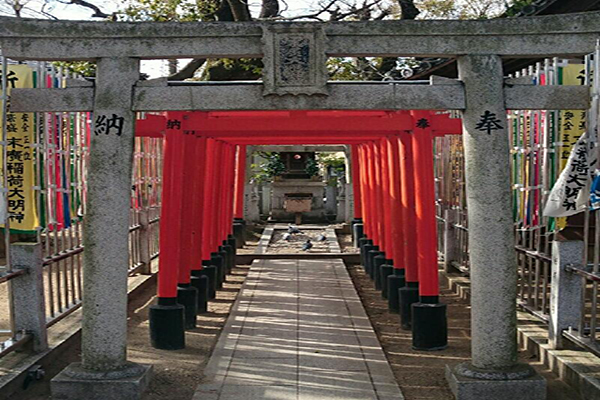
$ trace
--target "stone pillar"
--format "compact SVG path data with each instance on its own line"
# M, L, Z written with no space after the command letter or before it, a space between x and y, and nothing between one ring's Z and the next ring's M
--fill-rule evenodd
M258 191L258 185L253 183L246 184L245 194L245 208L244 213L246 221L256 222L260 222L260 203L259 201L260 197Z
M551 349L563 349L563 343L562 331L567 330L572 327L577 328L581 318L582 295L584 289L582 277L566 270L571 265L581 267L583 259L584 247L584 241L553 241L552 246L551 282L550 299L550 319L548 335L549 337L548 341Z
M336 192L336 188L335 186L327 185L325 188L325 192L326 202L325 206L327 215L332 215L336 213L337 211Z
M147 209L142 209L139 213L139 220L140 230L139 234L140 256L142 266L139 271L143 274L151 274L151 264L150 243L151 239L150 236L149 213Z
M272 183L264 183L260 186L262 186L261 205L260 214L268 218L270 216L270 212L272 207L272 203L274 200L272 197Z
M40 352L46 350L48 346L47 337L45 302L43 280L42 250L40 243L25 243L11 243L11 260L14 270L26 270L25 274L15 277L9 281L11 298L14 311L14 325L16 331L26 331L33 335L33 351Z
M139 59L123 57L119 58L100 58L97 63L97 69L88 175L87 212L84 223L84 252L82 342L82 363L72 364L52 380L52 397L59 399L139 399L149 380L150 367L127 362L126 358L127 338L127 285L129 258L128 240L135 116L132 110L133 87L139 78Z
M490 400L511 398L545 399L545 382L529 365L517 363L516 305L517 273L514 245L514 233L511 212L510 153L506 114L504 103L502 61L498 55L467 55L458 58L459 77L464 84L467 108L462 113L465 159L466 189L469 225L471 273L471 304L472 362L458 365L454 370L447 368L447 378L453 392L458 399L484 398Z
M444 230L443 234L444 252L444 269L446 273L454 272L457 270L451 265L458 257L458 251L460 250L456 241L455 215L455 213L447 209L444 212Z

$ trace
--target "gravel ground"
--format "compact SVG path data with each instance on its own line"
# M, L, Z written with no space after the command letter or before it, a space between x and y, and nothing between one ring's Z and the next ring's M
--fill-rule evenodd
M314 246L306 252L313 253L326 253L331 252L327 241L320 242L316 240L320 234L325 232L319 229L301 230L300 233L292 234L289 240L284 240L283 237L287 232L287 230L275 230L268 247L268 253L301 253L305 252L302 248L303 245L309 238Z
M348 266L350 274L386 354L396 378L407 400L453 400L444 377L444 368L447 363L454 364L468 359L470 355L470 309L468 303L448 290L443 290L441 295L442 301L448 304L449 346L446 350L435 352L414 351L411 347L411 333L400 329L398 315L387 312L387 302L381 298L380 292L374 290L372 282L359 266ZM191 400L194 391L203 378L203 371L228 316L233 303L249 270L249 266L238 266L228 278L223 290L218 292L217 299L209 304L209 313L198 316L198 327L186 333L186 349L175 351L158 350L150 347L148 333L148 307L155 302L155 288L150 287L129 305L129 316L128 325L129 333L128 348L129 360L153 364L155 376L143 400ZM77 344L66 350L61 359L47 371L46 380L38 383L14 400L49 400L49 379L68 364L78 359L80 350ZM568 386L535 362L534 366L548 379L550 390L548 400L574 400L579 398ZM298 236L296 241L281 244L287 247L284 252L299 251L304 238ZM252 251L260 235L251 236L246 248L239 252ZM310 230L308 235L315 237L319 234L319 230ZM327 246L316 242L313 251L323 251L318 245ZM529 361L529 355L523 352L520 357L525 361ZM342 236L341 243L347 243L348 239ZM272 243L278 244L276 237ZM283 231L275 233L283 235ZM347 250L353 249L346 245ZM270 251L275 251L275 245Z
M349 267L349 272L394 373L396 379L402 390L406 400L455 400L445 380L445 364L454 365L470 359L470 308L468 302L447 289L441 291L441 301L447 305L449 345L446 350L429 352L412 350L412 334L400 328L398 315L390 313L387 308L387 300L381 299L381 293L373 288L373 283L360 266L354 265ZM576 392L538 362L533 362L529 354L522 351L519 355L523 362L529 362L547 379L549 388L547 400L580 400Z
M229 314L232 305L249 270L249 266L237 266L228 277L223 289L217 292L217 298L209 303L209 313L198 315L196 328L186 332L186 349L174 351L158 350L150 346L148 319L149 307L156 302L155 298L156 288L151 286L144 290L129 306L128 331L128 359L135 362L153 364L154 377L142 400L190 400L197 386L203 377L203 371ZM51 378L69 364L80 360L80 347L78 342L65 351L59 361L46 370L46 376L44 380L35 384L20 396L14 397L14 400L51 400L49 382Z

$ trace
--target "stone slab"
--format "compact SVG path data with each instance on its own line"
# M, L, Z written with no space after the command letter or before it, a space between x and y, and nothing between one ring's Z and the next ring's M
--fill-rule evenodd
M193 400L284 399L304 400L403 399L388 362L370 324L342 260L261 260L254 263L244 284L205 372L206 379L198 387Z
M70 367L78 364L71 364L71 366L62 371L51 380L51 391L53 400L141 400L144 392L148 387L152 374L152 366L148 365L142 365L143 371L142 375L118 379L88 379L74 378L67 374Z
M482 380L463 377L456 374L450 366L446 366L446 379L452 392L457 400L504 400L513 399L546 400L546 383L545 379L537 374L527 379L515 380Z

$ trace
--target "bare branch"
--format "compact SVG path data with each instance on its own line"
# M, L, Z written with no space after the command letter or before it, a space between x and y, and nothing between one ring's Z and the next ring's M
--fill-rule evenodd
M313 19L321 21L325 21L320 17L320 15L331 11L331 8L336 4L337 0L330 0L330 2L328 3L320 9L316 11L313 13L296 16L291 17L281 18L282 19L287 21L291 21L301 19Z
M251 21L251 16L249 10L248 5L245 1L241 0L227 0L229 5L235 21Z
M113 16L114 15L107 14L100 10L100 8L95 5L84 0L70 0L66 1L62 0L57 0L63 4L76 5L86 8L90 9L95 13L90 17L95 18L112 18Z
M48 4L49 3L45 2L44 3L41 8L40 11L41 14L51 19L57 20L59 19L55 16L46 11L45 9Z
M278 0L262 0L262 6L259 18L269 18L276 17L279 13L279 4Z
M355 15L359 17L359 19L363 20L367 17L366 16L365 12L367 12L375 5L376 5L382 1L383 0L375 0L374 2L368 3L365 2L363 6L362 7L357 9L355 8L350 10L350 11L343 13L338 13L335 20L338 21L350 16Z
M401 19L405 19L412 20L416 18L420 13L419 9L414 5L414 0L398 0L398 3L401 9Z
M169 76L167 80L174 81L181 81L193 77L195 72L203 65L204 65L207 59L192 59L189 63L176 73Z

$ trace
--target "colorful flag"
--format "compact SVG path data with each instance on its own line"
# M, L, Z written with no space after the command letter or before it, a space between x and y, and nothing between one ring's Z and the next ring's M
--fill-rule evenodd
M34 136L35 122L33 113L18 113L6 112L6 179L7 185L6 204L0 204L0 206L6 207L2 224L9 218L11 232L22 233L34 233L39 225L36 206L36 198L34 190L35 180L34 144L35 140ZM7 94L9 95L8 104L10 104L10 91L15 88L33 88L33 70L25 65L8 65L7 78ZM2 110L0 110L0 117L2 117ZM4 89L0 85L0 91Z

